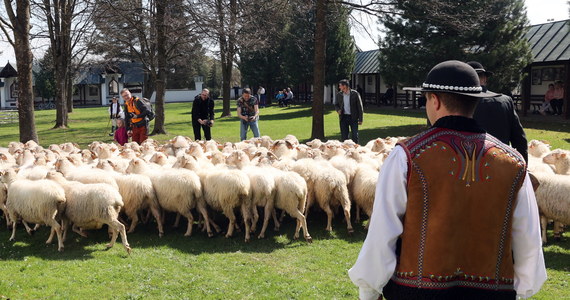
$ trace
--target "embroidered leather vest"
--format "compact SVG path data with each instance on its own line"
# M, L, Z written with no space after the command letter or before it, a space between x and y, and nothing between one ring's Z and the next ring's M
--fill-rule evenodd
M139 99L138 97L132 97L131 100L127 101L126 103L127 109L129 113L134 113L137 115L139 115L141 113L136 106L136 102L140 100ZM131 121L131 123L137 123L143 120L143 118L132 118Z
M514 274L511 241L512 216L517 194L523 182L527 167L519 153L490 135L483 133L462 132L443 128L433 128L401 144L408 156L408 199L400 250L396 271L392 279L398 284L416 288L443 289L458 287L498 290L513 290Z

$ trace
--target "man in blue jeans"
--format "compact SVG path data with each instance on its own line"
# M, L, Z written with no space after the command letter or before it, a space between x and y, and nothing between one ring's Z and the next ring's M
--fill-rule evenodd
M361 97L357 91L350 88L349 80L344 79L339 82L340 91L336 96L335 109L339 115L340 119L341 139L343 141L348 139L349 127L352 134L351 140L358 144L358 126L363 124L363 106Z
M259 104L257 99L253 96L251 96L251 91L249 88L245 88L242 93L242 96L238 99L237 104L237 114L240 119L240 137L242 141L246 140L248 128L252 128L251 129L255 137L260 137L259 129L258 125L259 109Z

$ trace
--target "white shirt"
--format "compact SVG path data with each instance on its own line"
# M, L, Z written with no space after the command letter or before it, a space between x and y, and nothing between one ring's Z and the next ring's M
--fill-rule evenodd
M260 88L258 94L260 95L264 95L265 93L265 89L264 88Z
M344 110L343 114L348 115L352 114L351 113L350 104L350 91L347 93L343 93L343 102Z
M395 270L397 260L395 252L397 239L403 231L403 217L406 211L407 199L406 183L407 179L407 157L403 148L397 146L388 157L382 167L376 188L374 205L367 236L355 265L348 272L349 276L353 283L359 287L360 299L377 299L393 274ZM512 246L514 263L514 287L519 298L527 298L537 293L547 278L541 242L539 215L534 192L528 174L517 196L513 217L512 232Z

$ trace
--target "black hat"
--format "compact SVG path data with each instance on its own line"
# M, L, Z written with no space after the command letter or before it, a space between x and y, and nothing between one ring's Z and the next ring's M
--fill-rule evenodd
M492 76L495 73L488 71L486 71L482 64L476 61L469 61L471 62L467 62L467 64L474 68L477 73L482 73L486 75L488 77Z
M431 69L427 76L425 81L422 85L421 92L439 92L459 94L468 96L481 98L486 97L494 97L499 95L491 92L483 92L483 89L480 85L479 77L474 69L466 63L455 60L450 60L438 64Z

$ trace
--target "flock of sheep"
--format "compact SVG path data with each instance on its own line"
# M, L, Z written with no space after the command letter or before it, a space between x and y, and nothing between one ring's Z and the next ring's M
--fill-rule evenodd
M124 147L97 142L92 142L87 150L70 143L42 147L33 142L21 143L13 142L6 148L0 148L0 205L8 226L13 228L10 240L15 240L17 224L20 220L29 234L41 225L51 226L51 233L46 243L51 243L55 235L58 240L58 250L62 252L69 229L85 237L84 230L99 229L107 223L112 240L107 246L112 248L119 234L126 250L130 253L125 220L129 220L127 233L133 233L140 219L155 218L159 236L164 234L164 212L177 213L175 227L182 216L189 222L184 236L191 236L195 222L210 236L222 230L214 221L214 214L222 213L229 221L225 236L231 237L235 229L243 225L246 243L257 230L260 210L264 218L257 238L264 238L270 219L274 221L274 227L277 231L286 214L296 219L295 240L302 229L305 240L312 241L307 226L310 209L317 206L327 214L326 231L332 231L332 219L336 212L344 216L349 235L353 231L350 207L355 206L356 221L360 222L361 210L369 217L372 212L378 174L385 158L401 138L374 139L364 147L350 142L312 140L302 145L294 136L290 136L274 141L266 136L237 143L195 142L186 137L178 136L161 145L150 139L141 144L127 143ZM570 222L570 152L559 150L550 151L548 144L534 140L529 143L529 170L533 171L540 184L536 192L538 205L544 220L554 220L557 235ZM543 229L543 242L547 238ZM36 224L33 229L28 223Z

